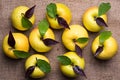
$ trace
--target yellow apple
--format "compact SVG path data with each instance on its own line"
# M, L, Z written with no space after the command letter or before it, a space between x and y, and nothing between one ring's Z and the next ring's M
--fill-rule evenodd
M83 15L82 21L84 25L87 30L93 32L97 32L103 29L103 27L98 25L96 22L96 20L95 20L98 16L98 7L94 7L96 6L92 7L91 7L87 9ZM100 16L106 23L107 21L107 15L105 14Z
M70 24L72 16L70 9L64 4L60 3L56 3L57 11L57 15L55 16L59 15L57 16L64 18L65 21L66 19L67 24ZM57 19L56 18L52 18L48 16L48 15L47 13L47 18L50 25L53 29L59 29L63 28L63 27L59 25Z
M118 45L116 40L115 40L112 36L108 38L103 44L103 51L95 57L99 58L97 59L106 60L111 59L116 53L118 49ZM96 51L100 45L99 42L99 36L97 36L93 42L92 45L92 51L94 55Z
M29 38L30 44L35 51L40 52L47 52L52 49L52 46L46 46L43 41L42 38L42 36L40 35L38 27L34 28L36 29L33 29L29 36ZM49 38L55 40L55 36L53 32L49 27L48 29L43 37L43 39Z
M74 67L76 65L79 66L83 71L85 67L85 62L84 58L79 57L76 53L77 52L68 52L63 55L66 56L71 60L72 64L72 65L62 65L61 63L60 68L61 70L64 75L68 77L76 77L78 74L75 73L73 69L73 65Z
M3 40L3 45L2 43L3 47L3 50L5 54L9 57L14 59L18 59L19 58L15 56L13 50L18 50L28 52L29 50L29 44L28 39L24 34L20 33L12 33L15 40L15 46L13 49L8 43L8 35L5 36Z
M29 29L24 27L22 25L22 21L21 20L23 15L21 14L25 14L25 13L29 8L25 6L20 6L16 7L12 12L11 17L13 27L19 30L24 31ZM33 16L29 18L29 20L33 25L35 21L35 17L33 13Z
M45 76L47 74L45 73L37 66L36 67L37 60L36 62L36 58L39 59L45 60L45 61L49 63L49 62L48 58L42 55L38 54L34 54L29 57L28 58L25 63L25 69L27 70L29 67L34 66L35 66L35 69L34 70L30 76L30 77L35 78L41 78Z
M89 37L87 32L82 26L78 25L73 25L69 26L71 28L69 29L65 29L62 35L62 41L65 47L70 50L73 51L75 51L75 44L76 44L81 48L83 48L87 45L88 41L84 43L80 43L75 41L79 38L87 37L85 38L88 38Z

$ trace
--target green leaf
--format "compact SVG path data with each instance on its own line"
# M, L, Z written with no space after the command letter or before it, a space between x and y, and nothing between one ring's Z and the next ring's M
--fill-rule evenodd
M88 41L88 38L84 37L80 38L79 37L76 41L80 43L84 43Z
M22 17L22 18L21 22L22 20L22 26L25 28L31 28L32 27L32 23L29 21L30 20L25 17Z
M43 72L48 73L51 71L51 67L49 63L44 60L38 59L37 60L37 65Z
M46 8L48 16L52 18L56 18L57 12L57 8L55 3L50 3L49 6L48 4Z
M72 64L71 60L69 60L71 59L66 56L57 56L58 61L62 64L64 65L68 65Z
M14 53L16 57L21 58L26 58L30 56L31 55L27 52L18 50L13 50Z
M102 3L99 5L98 16L100 16L106 13L111 7L110 3Z
M111 31L105 31L101 33L99 37L99 41L101 45L103 44L105 40L106 40L112 35Z
M48 29L49 28L49 24L46 19L43 19L43 20L39 22L38 26L39 30L41 36L45 36L44 35Z

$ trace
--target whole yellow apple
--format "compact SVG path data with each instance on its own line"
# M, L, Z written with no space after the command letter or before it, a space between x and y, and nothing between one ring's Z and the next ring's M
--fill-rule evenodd
M82 20L82 21L84 25L87 30L93 32L97 32L103 29L103 27L98 25L96 22L96 20L95 20L98 16L98 7L94 7L96 6L92 7L91 7L86 10L83 15ZM106 23L107 21L107 15L105 14L100 16L98 17L101 17Z
M66 56L71 60L72 64L73 65L62 65L61 63L60 68L61 70L64 75L68 77L73 77L73 78L77 76L78 74L75 73L73 69L73 66L77 65L78 66L83 70L84 70L85 66L85 61L83 57L79 57L76 53L77 52L68 52L63 55Z
M79 25L70 25L70 27L69 25L70 29L65 29L62 35L62 41L65 47L70 50L73 51L75 51L75 44L76 44L81 48L83 48L87 45L88 41L84 43L80 43L76 41L78 38L84 38L82 37L87 38L89 38L87 31L81 26Z
M52 46L46 46L43 41L42 38L42 36L40 35L38 27L37 27L33 29L30 34L29 37L30 44L35 51L40 52L47 52L52 49ZM43 39L49 38L55 40L55 36L53 32L49 27L48 29L43 37Z
M19 30L24 31L29 29L30 28L26 28L22 26L22 20L21 22L23 15L21 14L25 14L25 13L29 8L25 6L20 6L16 7L12 12L11 17L13 27ZM35 17L33 13L33 16L29 18L29 20L33 25L35 21Z
M18 59L18 57L16 57L13 51L14 50L18 50L28 52L29 50L29 44L28 39L24 34L20 33L12 33L15 40L15 45L13 49L8 43L8 36L10 35L6 35L3 40L3 45L2 43L4 53L9 57L14 59Z
M102 60L106 60L110 59L117 53L118 47L117 41L116 41L112 36L108 38L103 44L103 51L95 57L97 57L97 58ZM94 55L96 51L100 45L99 40L99 36L97 36L94 40L92 44L92 51Z
M30 77L35 78L41 78L45 76L47 74L41 70L37 65L36 67L37 60L35 59L40 59L44 60L49 63L49 62L48 58L42 55L38 54L34 54L29 57L28 58L25 63L25 69L26 71L29 67L34 66L35 66L35 68L33 72L31 73Z
M60 3L55 3L57 8L57 15L55 15L61 17L68 23L66 24L70 24L72 16L70 9L64 4ZM50 25L53 29L59 29L63 28L63 27L59 25L58 20L55 18L51 18L50 15L49 17L47 13L47 18Z

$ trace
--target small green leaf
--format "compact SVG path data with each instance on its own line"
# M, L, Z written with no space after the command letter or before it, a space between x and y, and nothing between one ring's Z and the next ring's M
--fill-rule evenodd
M110 3L102 3L99 5L98 16L100 16L106 13L111 7Z
M48 16L52 18L56 18L57 12L57 8L55 3L50 3L49 6L48 4L46 8Z
M30 19L27 19L27 18L23 16L21 20L22 22L22 26L25 28L31 28L32 27L32 23L28 20Z
M106 40L112 35L111 31L105 31L101 33L99 37L99 41L101 45L103 44L105 40Z
M31 55L27 52L18 50L13 50L14 53L16 57L21 58L26 58L30 56Z
M48 73L51 71L51 67L49 63L44 60L39 59L35 59L37 60L37 65L43 72Z
M45 36L44 35L48 29L49 28L49 24L46 19L43 19L43 20L39 22L38 26L39 30L41 36Z
M88 41L88 38L84 37L80 38L79 37L76 41L80 43L84 43Z
M64 65L68 65L72 64L71 60L66 56L57 56L58 61L62 64Z

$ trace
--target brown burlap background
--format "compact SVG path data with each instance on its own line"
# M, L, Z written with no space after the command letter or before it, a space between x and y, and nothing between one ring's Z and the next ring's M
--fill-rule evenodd
M82 25L82 16L84 12L88 7L98 5L102 2L110 2L112 7L110 11L107 13L108 17L108 20L109 30L112 31L113 35L116 39L118 41L118 45L120 45L120 37L119 39L120 33L120 0L0 0L0 80L26 80L24 77L25 72L24 67L25 59L18 60L14 60L9 58L4 55L2 48L2 41L4 37L4 36L8 34L9 30L12 30L12 32L20 32L12 27L10 17L12 11L16 6L23 5L30 7L36 4L37 5L35 10L36 20L34 27L38 24L38 22L44 18L45 18L46 5L50 3L51 2L60 2L65 4L71 9L72 13L72 20L71 24L78 24ZM89 32L90 40L88 46L85 47L83 51L84 56L86 63L85 72L87 76L87 79L83 77L80 76L75 79L69 79L63 76L60 71L59 68L59 63L56 58L57 56L67 52L67 51L62 44L63 43L60 43L54 46L54 47L50 52L43 54L48 57L51 63L52 70L46 77L42 79L37 79L40 80L120 80L120 49L118 50L117 55L110 60L106 61L102 61L95 59L91 53L91 43L93 40L98 34L99 33L93 33ZM63 30L54 30L56 36L56 40L60 42L61 42L61 37ZM29 34L33 28L27 31L23 32L21 32L29 36ZM31 47L30 52L30 54L32 54L36 53Z

